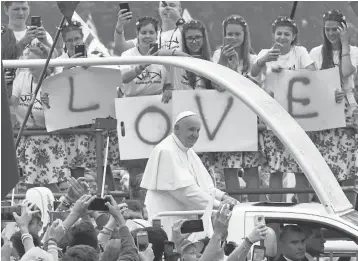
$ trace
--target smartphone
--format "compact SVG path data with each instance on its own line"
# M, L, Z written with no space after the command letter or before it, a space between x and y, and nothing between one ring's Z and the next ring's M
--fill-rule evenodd
M283 47L283 45L277 42L276 41L272 48L273 49L277 49L281 51L282 51Z
M54 211L56 212L50 212L50 218L51 222L53 222L58 219L59 219L63 221L66 219L70 212L71 211L58 212Z
M155 44L150 44L150 49L153 48L153 49L150 54L152 55L153 54L157 52L158 52L159 48L159 47L158 43L153 43Z
M167 256L173 253L174 252L175 246L174 242L170 241L164 241L164 254Z
M41 27L42 23L41 21L41 17L39 16L32 16L31 19L31 26Z
M14 217L13 216L13 212L17 213L20 217L21 213L21 206L2 206L1 209L1 221L4 222L16 222Z
M235 43L235 38L231 37L225 37L224 40L224 46L231 45L233 46Z
M188 220L184 222L183 223L181 227L181 233L184 234L189 233L200 232L204 231L203 223L204 222L200 219L196 220Z
M85 45L81 44L83 45L76 45L75 48L75 54L79 54L80 52L81 56L86 56L85 47Z
M88 210L103 211L109 211L108 207L104 204L109 201L107 199L99 198L95 198L91 203L88 208Z
M126 11L122 14L130 12L130 10L129 3L125 2L121 3L119 5L120 10L122 10L126 9Z
M263 261L265 257L266 249L264 246L256 245L254 245L252 257L252 261Z
M254 217L254 226L256 227L260 225L266 225L265 221L265 217L262 215L257 215L255 216Z
M149 242L148 235L147 231L139 231L137 234L136 238L137 240L137 246L140 252L144 251L148 246Z
M224 253L226 256L230 256L231 253L235 250L238 245L234 242L230 241L225 245L224 249Z
M152 222L152 226L155 227L161 227L161 219L153 219Z

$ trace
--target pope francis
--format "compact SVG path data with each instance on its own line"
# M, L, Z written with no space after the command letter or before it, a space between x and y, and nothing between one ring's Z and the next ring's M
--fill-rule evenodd
M177 211L204 210L207 206L212 197L212 193L215 193L215 197L214 208L218 208L222 200L232 205L237 204L237 201L221 191L215 188L210 175L195 152L192 148L198 139L201 126L200 118L193 112L187 111L179 114L176 119L174 126L173 133L166 138L155 147L150 156L142 179L141 186L147 190L145 201L150 221L157 213L165 211ZM171 226L176 220L189 217L174 216L176 217L169 217L161 218L163 227L168 234L169 240L171 237Z

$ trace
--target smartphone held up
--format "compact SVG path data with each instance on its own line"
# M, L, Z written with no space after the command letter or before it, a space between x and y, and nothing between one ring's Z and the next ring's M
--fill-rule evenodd
M42 23L41 18L40 16L32 16L31 19L31 26L41 27Z

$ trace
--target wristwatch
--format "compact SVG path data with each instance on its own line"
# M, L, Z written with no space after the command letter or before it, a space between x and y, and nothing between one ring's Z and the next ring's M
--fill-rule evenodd
M185 24L185 20L182 18L180 18L176 23L176 25L177 27L182 25Z

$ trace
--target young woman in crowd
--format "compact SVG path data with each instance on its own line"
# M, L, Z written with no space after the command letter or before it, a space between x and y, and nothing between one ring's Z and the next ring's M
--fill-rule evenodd
M250 54L251 46L251 40L249 28L247 23L240 15L232 15L223 20L223 47L215 51L213 58L213 62L218 63L231 69L245 76L250 77L250 71L253 63L256 58L256 55ZM221 152L215 154L214 159L216 168L224 169L224 175L237 175L240 169L244 167L244 179L248 188L259 188L260 178L259 180L258 168L262 163L260 152ZM250 195L249 198L252 201L259 201L259 195Z
M181 29L182 23L181 16L182 10L180 1L159 1L159 5L158 12L161 19L161 27L158 33L157 37L158 43L160 48L172 50L173 49L177 49L181 50L182 38ZM132 48L138 44L137 39L128 40L126 41L124 37L124 26L129 22L132 17L132 13L125 10L120 10L118 14L118 18L114 34L115 46L114 50L114 54L121 55L125 51Z
M59 136L47 135L49 136L34 136L22 137L21 141L17 149L17 157L19 161L19 166L22 170L24 174L24 183L30 187L36 185L45 185L51 188L55 188L56 183L63 180L68 177L68 173L62 166L66 165L66 159L58 156L65 154L65 141ZM23 124L28 109L40 78L42 71L41 66L24 71L20 71L14 80L12 94L10 101L10 105L19 123ZM26 125L27 128L38 129L45 129L45 120L43 108L43 101L44 97L40 89ZM29 52L26 59L46 59L50 50L40 43L29 48ZM46 77L52 74L53 69L48 67Z
M204 60L211 61L211 51L207 30L205 26L201 21L192 20L184 24L181 34L182 42L182 51L187 54L193 57ZM208 89L213 89L211 82L207 79L199 76L192 72L179 68L175 67L174 69L173 86L175 90L190 90L199 89L203 90Z
M352 112L357 109L357 102L354 96L354 76L358 62L358 48L349 45L349 36L347 30L347 24L344 16L340 11L335 10L327 12L323 16L324 27L323 30L323 44L312 49L310 54L319 70L338 67L341 80L342 91L336 91L336 101L340 103L343 101L345 105L345 113L347 125L352 124ZM339 182L351 179L358 174L358 160L355 155L358 147L358 141L355 135L355 130L351 128L337 128L318 132L316 145L319 150ZM341 86L337 86L337 90L339 90Z
M275 73L279 73L283 70L315 70L314 62L304 47L298 45L298 28L296 22L287 17L280 17L272 23L273 48L269 49L265 49L261 50L255 62L252 67L251 73L253 77L262 76L263 88L270 93L274 95L265 84L265 79L268 74ZM263 131L264 145L264 151L267 161L267 165L268 169L271 173L270 178L270 187L275 188L282 188L283 174L292 172L296 174L296 187L308 187L308 182L298 165L290 153L274 134L271 130ZM308 194L306 195L299 195L300 202L308 202ZM282 201L282 195L272 195L272 201Z
M141 65L127 65L121 66L122 76L123 74L123 87L122 91L126 97L152 95L158 95L163 93L163 89L169 84L167 71L164 65L150 64ZM143 56L150 55L152 50L150 46L156 42L159 26L158 20L152 17L145 16L138 19L136 23L136 31L137 33L138 45L126 51L122 55L123 57L134 56Z
M75 46L84 44L83 38L84 36L81 23L76 21L72 21L71 23L66 23L62 30L62 38L65 45L64 51L61 56L58 57L58 59L81 58L85 58L79 53L75 54ZM69 67L57 67L55 68L55 72L56 74L68 69L73 68L68 66Z

